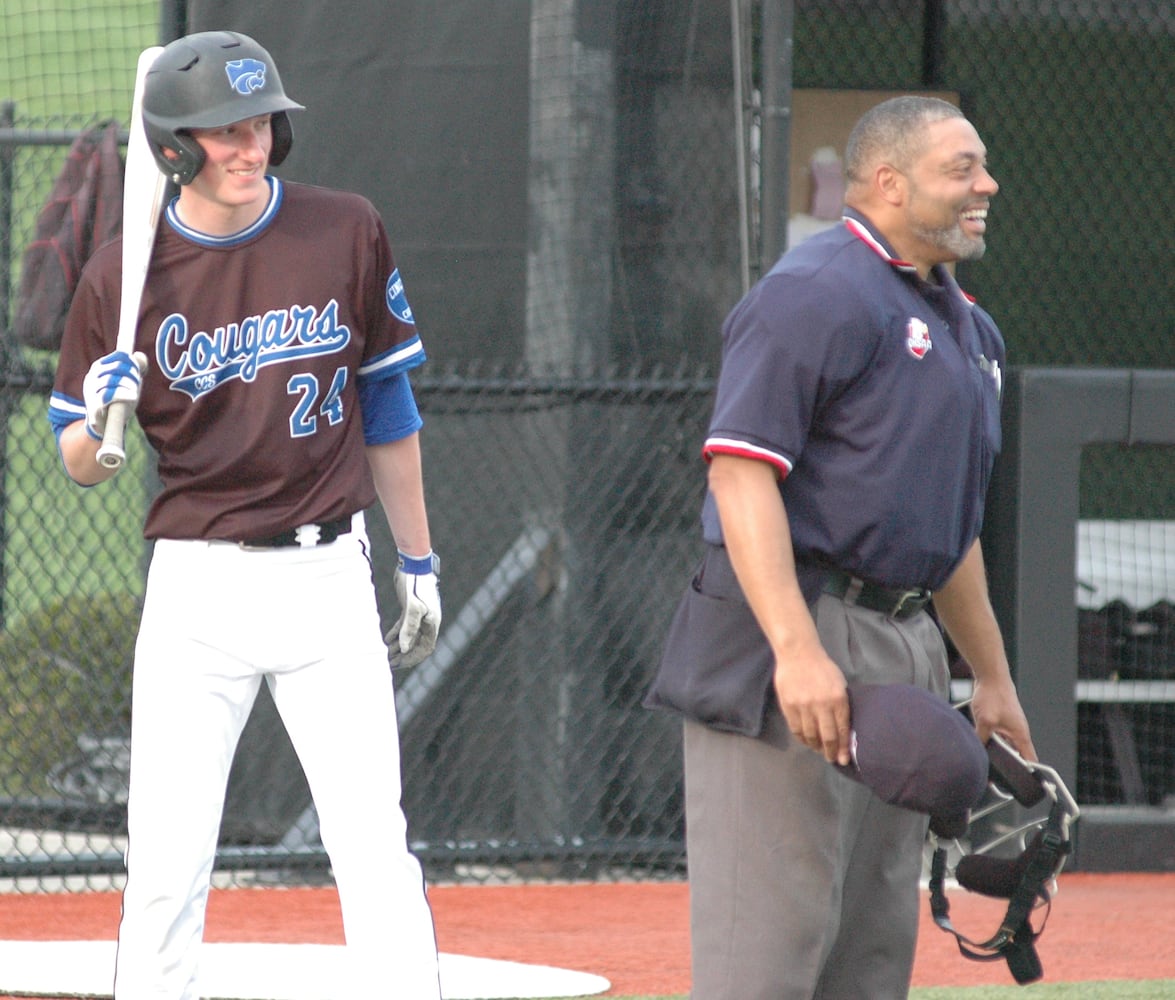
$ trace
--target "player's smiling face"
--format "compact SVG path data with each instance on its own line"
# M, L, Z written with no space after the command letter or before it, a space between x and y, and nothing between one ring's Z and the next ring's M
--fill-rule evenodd
M269 188L265 178L273 141L270 114L250 118L221 127L190 130L205 152L205 163L196 178L180 192L188 196L184 201L185 221L197 228L210 232L221 231L222 225L218 223L211 229L205 229L211 219L205 218L203 222L187 217L194 207L201 215L222 220L230 232L245 228L264 212L269 196ZM198 199L201 205L191 204Z
M986 217L991 197L998 191L998 185L986 168L986 149L972 125L963 118L949 118L928 125L928 140L923 154L904 172L908 183L905 217L913 262L931 265L950 261L979 259L985 252Z

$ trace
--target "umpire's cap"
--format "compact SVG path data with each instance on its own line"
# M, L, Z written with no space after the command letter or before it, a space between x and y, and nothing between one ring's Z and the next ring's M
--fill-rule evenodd
M258 42L243 34L224 30L189 34L167 45L152 64L144 83L142 115L148 141L160 169L179 185L190 183L203 167L204 151L187 131L196 128L215 128L264 114L272 114L273 145L268 162L276 166L284 160L292 145L293 133L287 112L304 108L286 96L273 58Z
M944 837L960 836L967 828L970 811L984 797L990 768L987 753L970 721L944 699L922 688L905 684L878 685L854 684L849 686L852 764L836 767L842 773L863 783L886 802L930 815L933 832Z

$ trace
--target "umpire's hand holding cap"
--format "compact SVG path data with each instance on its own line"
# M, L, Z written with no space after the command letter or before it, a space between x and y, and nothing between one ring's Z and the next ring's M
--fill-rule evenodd
M989 772L989 758L972 724L943 698L921 688L905 684L876 685L850 684L848 690L851 709L851 765L833 765L842 773L866 785L885 802L930 815L932 832L941 837L957 837L966 830L971 809L977 805L986 790Z

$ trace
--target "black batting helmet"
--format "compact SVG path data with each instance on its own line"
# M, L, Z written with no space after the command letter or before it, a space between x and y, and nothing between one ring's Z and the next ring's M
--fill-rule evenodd
M276 67L269 53L253 39L238 32L214 31L191 34L168 44L152 64L144 84L142 115L147 139L160 169L179 185L191 183L204 164L204 151L187 131L196 128L216 128L264 114L272 114L273 144L269 160L271 166L281 164L292 146L293 131L286 111L304 108L286 96Z

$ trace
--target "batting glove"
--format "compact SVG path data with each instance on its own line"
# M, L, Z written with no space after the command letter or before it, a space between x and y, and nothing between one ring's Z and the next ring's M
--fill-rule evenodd
M433 553L421 558L410 557L400 552L394 580L396 592L402 610L400 618L384 638L390 648L390 661L393 668L405 668L417 665L435 650L442 614L438 583L439 573L439 558Z
M132 355L122 351L115 351L95 361L83 380L83 394L86 412L86 427L91 436L100 440L104 431L108 409L112 402L126 402L136 407L139 399L142 375L147 371L148 363L146 355L138 351Z

